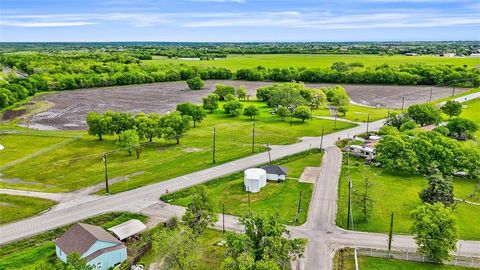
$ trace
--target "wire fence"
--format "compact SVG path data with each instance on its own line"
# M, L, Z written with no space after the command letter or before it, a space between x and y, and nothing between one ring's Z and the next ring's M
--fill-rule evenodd
M403 251L391 251L390 253L386 250L377 249L369 248L357 248L357 252L359 256L365 256L385 258L420 262L435 263L437 262L426 256L422 255L415 252ZM452 256L452 260L444 263L445 264L458 266L471 267L480 267L480 257L456 256Z

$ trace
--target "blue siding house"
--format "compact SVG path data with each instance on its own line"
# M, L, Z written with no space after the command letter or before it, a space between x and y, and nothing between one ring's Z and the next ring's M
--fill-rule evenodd
M86 260L88 264L93 266L94 269L99 270L104 270L121 263L127 259L127 250L123 243L117 239L100 227L81 223L78 223L73 226L63 235L59 238L55 240L57 257L64 262L67 262L67 255L73 253L77 253Z

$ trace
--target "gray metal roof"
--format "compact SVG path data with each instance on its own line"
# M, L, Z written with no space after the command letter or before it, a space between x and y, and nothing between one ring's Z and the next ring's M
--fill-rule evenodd
M287 168L282 166L276 165L267 165L260 168L264 169L267 173L268 174L273 174L282 175L286 175L287 173Z
M140 221L136 219L132 219L123 223L110 228L108 230L114 233L118 238L118 239L122 240L139 233L147 229L146 225L145 225Z

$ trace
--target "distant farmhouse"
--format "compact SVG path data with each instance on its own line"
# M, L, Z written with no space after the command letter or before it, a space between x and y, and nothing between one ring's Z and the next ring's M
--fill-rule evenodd
M405 56L418 56L418 54L414 53L405 53Z
M276 165L268 165L261 167L261 168L265 170L267 174L266 176L267 180L280 182L281 181L285 181L287 173L287 168L282 166Z
M81 223L77 223L71 227L68 231L59 238L54 241L56 245L56 254L59 259L66 263L68 254L77 253L81 256L80 257L86 260L88 265L93 266L93 269L100 270L105 270L121 263L127 259L127 248L122 242L100 227Z

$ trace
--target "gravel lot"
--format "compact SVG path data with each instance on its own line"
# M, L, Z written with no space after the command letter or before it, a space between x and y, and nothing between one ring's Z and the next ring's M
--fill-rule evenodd
M148 113L153 112L164 113L175 110L176 104L186 101L201 103L201 98L213 91L217 82L236 86L243 85L247 87L249 95L254 96L257 87L273 84L269 82L225 81L211 80L206 82L206 87L202 90L192 91L187 88L185 82L173 82L126 86L72 90L38 96L32 101L47 101L56 105L46 111L35 114L25 121L23 125L33 128L47 130L77 130L86 128L85 116L89 111L104 112L108 110L117 111L126 111L134 113L143 112ZM411 104L425 102L429 100L431 86L396 86L374 85L344 85L351 97L353 102L364 105L397 108L401 107L403 94L405 94L405 107ZM453 89L434 87L433 92L433 100L451 95ZM308 87L332 86L328 84L308 84ZM461 93L468 89L456 89L455 93Z

